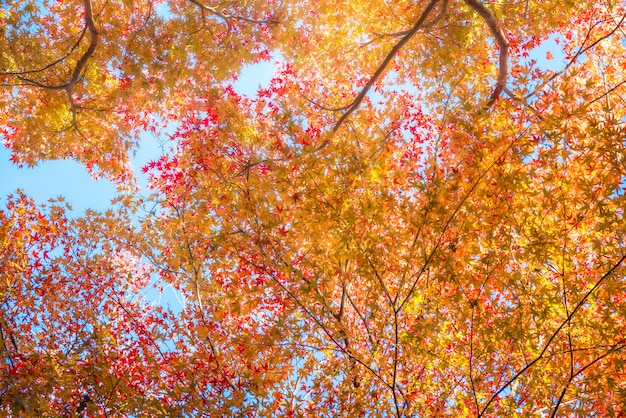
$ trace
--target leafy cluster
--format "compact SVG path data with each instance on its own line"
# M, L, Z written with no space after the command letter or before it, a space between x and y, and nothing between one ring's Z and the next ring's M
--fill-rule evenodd
M473 0L387 1L237 0L215 3L198 0L31 0L0 5L0 133L16 164L32 166L43 160L71 158L83 163L94 176L104 176L119 185L120 195L108 211L72 215L62 199L39 207L21 191L9 196L0 216L0 411L10 416L480 416L622 416L626 411L626 192L626 31L626 4L614 1L487 1ZM142 168L151 181L149 195L138 189L129 158L144 132L168 132L171 150ZM244 65L276 60L275 76L251 98L232 88ZM167 292L180 298L176 307L160 302Z

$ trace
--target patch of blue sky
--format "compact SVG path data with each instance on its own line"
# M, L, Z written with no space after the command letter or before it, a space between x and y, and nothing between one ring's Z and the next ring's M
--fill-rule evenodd
M7 196L19 189L32 198L39 204L45 203L49 200L63 196L75 211L82 213L88 208L103 210L110 204L110 200L116 195L116 188L114 184L104 179L95 179L90 176L84 166L75 161L69 160L45 161L32 168L19 168L9 160L11 153L6 147L0 147L0 205L4 206L2 201L6 201Z
M168 3L166 2L160 2L155 8L155 12L156 16L163 19L164 20L170 20L173 16L173 15L170 8Z
M80 163L70 160L43 161L31 168L27 167L20 168L10 161L11 151L4 146L0 146L0 208L5 206L9 194L14 194L17 190L21 190L38 204L43 204L52 199L63 197L73 210L67 216L83 216L88 210L105 211L111 207L111 200L118 196L116 185L105 178L94 179ZM149 177L140 169L149 162L159 159L162 155L171 153L175 145L169 138L176 128L176 124L172 123L162 131L157 133L143 133L140 137L139 146L130 158L142 195L149 195L148 185ZM261 62L243 67L238 80L232 84L236 92L249 97L256 97L259 88L267 88L274 72L275 62ZM175 313L185 308L186 302L182 293L154 277L151 284L141 291L141 297L149 303L167 308Z
M238 94L247 96L253 98L257 97L258 90L262 88L267 88L273 76L280 57L276 57L270 61L262 61L255 64L245 65L242 69L238 78L233 84L233 88Z
M42 161L37 166L20 168L10 161L11 152L6 147L0 146L0 204L10 194L20 189L39 204L62 196L73 207L75 215L82 215L86 209L103 211L109 208L111 200L116 197L118 193L114 184L106 179L94 179L80 163L70 160ZM148 183L148 178L140 169L150 161L160 158L163 154L171 151L172 144L166 139L176 129L173 125L158 134L146 133L142 134L135 155L131 157L131 162L141 188L145 191ZM274 71L275 62L262 62L243 67L239 79L232 84L236 92L251 97L255 97L259 88L267 87Z

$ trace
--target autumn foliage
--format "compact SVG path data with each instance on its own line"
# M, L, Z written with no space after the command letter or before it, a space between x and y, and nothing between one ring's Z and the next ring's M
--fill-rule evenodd
M0 214L0 411L7 416L216 416L408 417L623 416L626 412L626 31L626 5L622 1L340 0L238 0L219 2L196 0L28 0L0 4L0 134L16 165L31 166L48 159L76 159L95 176L104 176L119 185L119 196L106 212L73 213L62 198L41 205L19 190L6 198ZM168 136L164 156L139 169L150 181L149 190L139 190L129 157L146 131ZM276 63L273 79L251 96L232 87L244 66L266 61Z

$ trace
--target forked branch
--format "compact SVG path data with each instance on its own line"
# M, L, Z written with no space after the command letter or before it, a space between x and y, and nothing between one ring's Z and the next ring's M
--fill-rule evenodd
M509 387L515 381L527 371L545 357L549 348L561 331L571 320L576 313L581 309L592 294L609 278L613 276L626 260L626 255L623 255L587 292L574 307L567 317L563 320L557 328L551 335L543 347L542 351L531 361L516 373L490 397L478 415L480 417L484 416L489 408L499 395ZM575 376L582 372L584 368L572 375Z
M85 27L91 36L89 47L77 62L72 74L71 79L64 84L55 86L44 84L29 78L18 75L17 78L29 85L31 85L49 90L66 90L69 95L69 90L77 83L88 61L94 54L99 43L100 38L98 29L95 23L91 0L84 0L85 14ZM82 39L82 34L76 45L72 48L70 52L76 48ZM57 63L55 61L51 66Z
M255 24L274 24L278 23L276 19L258 20L238 15L228 14L223 12L219 10L215 7L209 6L197 0L188 0L193 4L201 9L203 13L207 12L215 16L223 21L228 26L229 32L231 28L231 20L235 20Z

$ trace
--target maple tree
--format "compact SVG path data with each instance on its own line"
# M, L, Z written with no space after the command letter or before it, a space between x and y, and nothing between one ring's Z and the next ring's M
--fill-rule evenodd
M15 164L31 166L48 159L76 158L95 176L105 176L119 185L120 195L106 212L71 213L62 198L40 206L20 191L9 196L0 215L0 411L17 416L591 416L622 416L626 410L626 249L625 38L626 5L618 1L483 1L478 0L384 1L238 0L213 4L206 1L37 0L0 5L0 132ZM167 130L173 149L141 169L150 177L150 195L138 190L129 158L143 133ZM278 61L273 79L250 98L232 87L245 64ZM158 303L154 294L172 288L183 302L180 307Z

